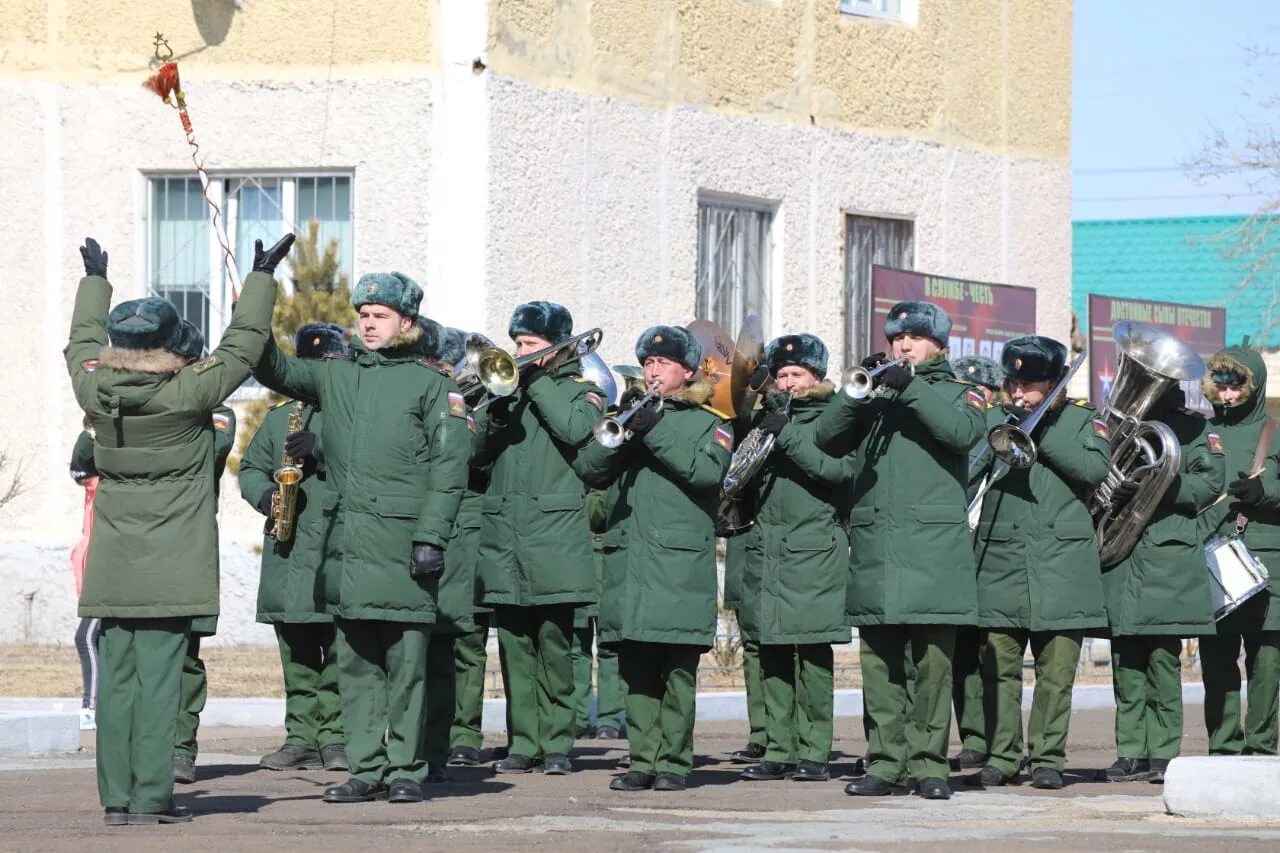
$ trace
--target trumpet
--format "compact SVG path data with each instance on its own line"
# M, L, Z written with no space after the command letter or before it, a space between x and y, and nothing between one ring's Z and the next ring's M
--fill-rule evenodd
M520 369L553 354L559 356L555 366L561 366L596 351L604 337L601 328L594 328L586 332L520 357L516 357L495 345L483 349L477 340L480 336L474 336L468 341L467 366L464 370L468 370L475 376L460 387L464 396L468 396L483 387L490 395L482 406L496 398L510 396L518 388ZM570 349L573 354L566 356L560 354Z
M593 426L593 435L598 443L609 449L617 448L631 437L632 433L626 428L626 424L634 414L655 399L660 410L664 402L656 381L644 396L635 401L627 410L615 416L606 416L599 419Z
M892 366L905 366L914 376L914 366L910 359L904 356L884 363L872 369L859 366L847 370L842 378L841 390L856 400L863 400L872 394L875 388L877 378Z

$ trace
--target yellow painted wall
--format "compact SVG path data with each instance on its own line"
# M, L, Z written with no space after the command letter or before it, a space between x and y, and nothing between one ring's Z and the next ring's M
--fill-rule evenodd
M1072 0L919 0L919 19L915 27L839 13L837 0L490 0L489 66L495 73L550 87L562 87L665 105L679 103L817 125L856 128L936 140L948 144L1066 161L1069 156Z
M152 53L152 33L163 32L180 61L184 76L224 79L323 79L329 75L421 73L422 66L431 66L438 52L434 39L435 0L245 0L238 11L230 0L0 0L0 79L19 79L97 82L143 75Z

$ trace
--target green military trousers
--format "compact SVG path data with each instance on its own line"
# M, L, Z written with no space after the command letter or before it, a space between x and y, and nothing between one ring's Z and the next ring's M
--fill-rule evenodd
M1171 759L1179 755L1183 724L1180 657L1182 644L1178 637L1138 635L1111 638L1114 698L1116 703L1115 738L1118 758Z
M338 666L335 652L336 632L332 623L278 623L274 625L280 653L286 698L285 715L286 743L314 749L345 744L338 687Z
M989 745L988 764L997 768L1008 778L1017 774L1021 763L1024 745L1022 721L1023 655L1029 643L1034 658L1036 679L1031 710L1027 726L1027 746L1030 759L1029 770L1045 767L1061 772L1064 768L1074 681L1079 660L1083 631L1031 631L1016 627L986 630L985 650L982 662L986 703L986 740Z
M453 644L453 662L455 703L449 740L451 748L466 747L479 749L483 744L482 721L487 661L486 647L489 630L486 617L476 617L487 623L473 631L455 636Z
M205 665L200 656L201 634L190 633L181 670L180 702L176 726L174 753L188 757L194 762L198 753L197 739L200 716L207 701L207 674Z
M861 667L863 678L865 728L868 740L867 773L895 784L905 784L909 779L949 778L949 767L946 755L950 733L951 693L955 627L950 625L881 625L859 627Z
M669 773L684 777L691 772L693 764L693 735L696 706L696 673L701 654L700 648L692 645L623 641L618 648L620 674L626 690L627 733L632 764L630 770L650 774Z
M624 695L619 677L617 649L614 644L595 644L598 627L598 617L588 617L586 627L575 628L572 652L574 676L575 729L585 730L591 727L612 727L621 731L623 727ZM596 665L595 691L596 696L594 722L592 714L592 694L593 646Z
M573 667L570 651L573 630L574 604L523 607L495 606L506 688L509 724L510 754L533 758L569 754L574 742Z
M422 747L422 722L425 711L427 660L431 625L425 624L335 618L339 693L351 776L369 784L378 785L401 779L423 782L427 768Z
M766 747L768 739L767 732L767 717L765 696L760 657L760 646L755 641L744 639L742 643L743 674L747 708L749 731L748 743L762 747Z
M975 751L984 755L988 753L984 715L983 681L982 662L985 640L985 635L979 628L972 626L957 627L953 667L952 700L962 748Z
M826 765L829 759L833 735L834 684L833 677L834 652L830 644L771 645L763 643L758 647L766 714L767 739L765 760L791 765L803 761Z
M1201 637L1199 646L1205 693L1204 715L1209 737L1210 755L1276 755L1278 734L1278 697L1280 693L1280 632L1261 630L1268 596L1264 592L1218 622L1216 634ZM1247 680L1247 706L1242 727L1240 704L1241 682L1238 660L1242 645L1245 653L1245 672Z
M100 647L99 700L97 711L97 778L101 805L105 808L126 808L135 813L165 811L171 807L174 783L173 758L181 691L183 659L190 628L191 618L135 619L103 618Z

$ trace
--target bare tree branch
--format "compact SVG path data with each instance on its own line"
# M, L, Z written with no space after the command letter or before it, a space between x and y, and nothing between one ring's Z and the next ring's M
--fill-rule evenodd
M7 478L9 484L0 486L0 508L28 490L22 478L23 464L19 459L15 464L6 451L0 451L0 484ZM6 473L12 468L12 473Z

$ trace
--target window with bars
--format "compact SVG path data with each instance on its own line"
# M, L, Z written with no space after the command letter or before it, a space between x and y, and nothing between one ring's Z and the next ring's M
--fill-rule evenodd
M887 19L912 24L914 23L915 4L916 0L839 0L839 11L846 14Z
M756 313L761 319L767 340L770 330L770 303L773 208L766 204L703 198L699 200L698 221L698 249L696 291L696 317L714 322L735 337L745 316Z
M154 177L149 181L148 284L151 291L173 303L184 318L201 328L210 349L215 346L230 317L231 283L218 242L209 224L210 214L197 177ZM308 221L317 221L320 247L337 237L339 265L350 277L352 270L352 177L348 175L315 175L307 176L235 176L214 178L209 193L223 211L225 228L233 244L237 271L241 280L252 270L255 238L270 246L289 230L305 235ZM288 280L287 259L277 272L281 278Z
M875 264L909 270L914 266L913 224L910 220L883 218L850 214L846 216L844 311L845 318L844 361L845 366L856 365L876 348L873 344L872 318L874 314L872 302L872 268Z

